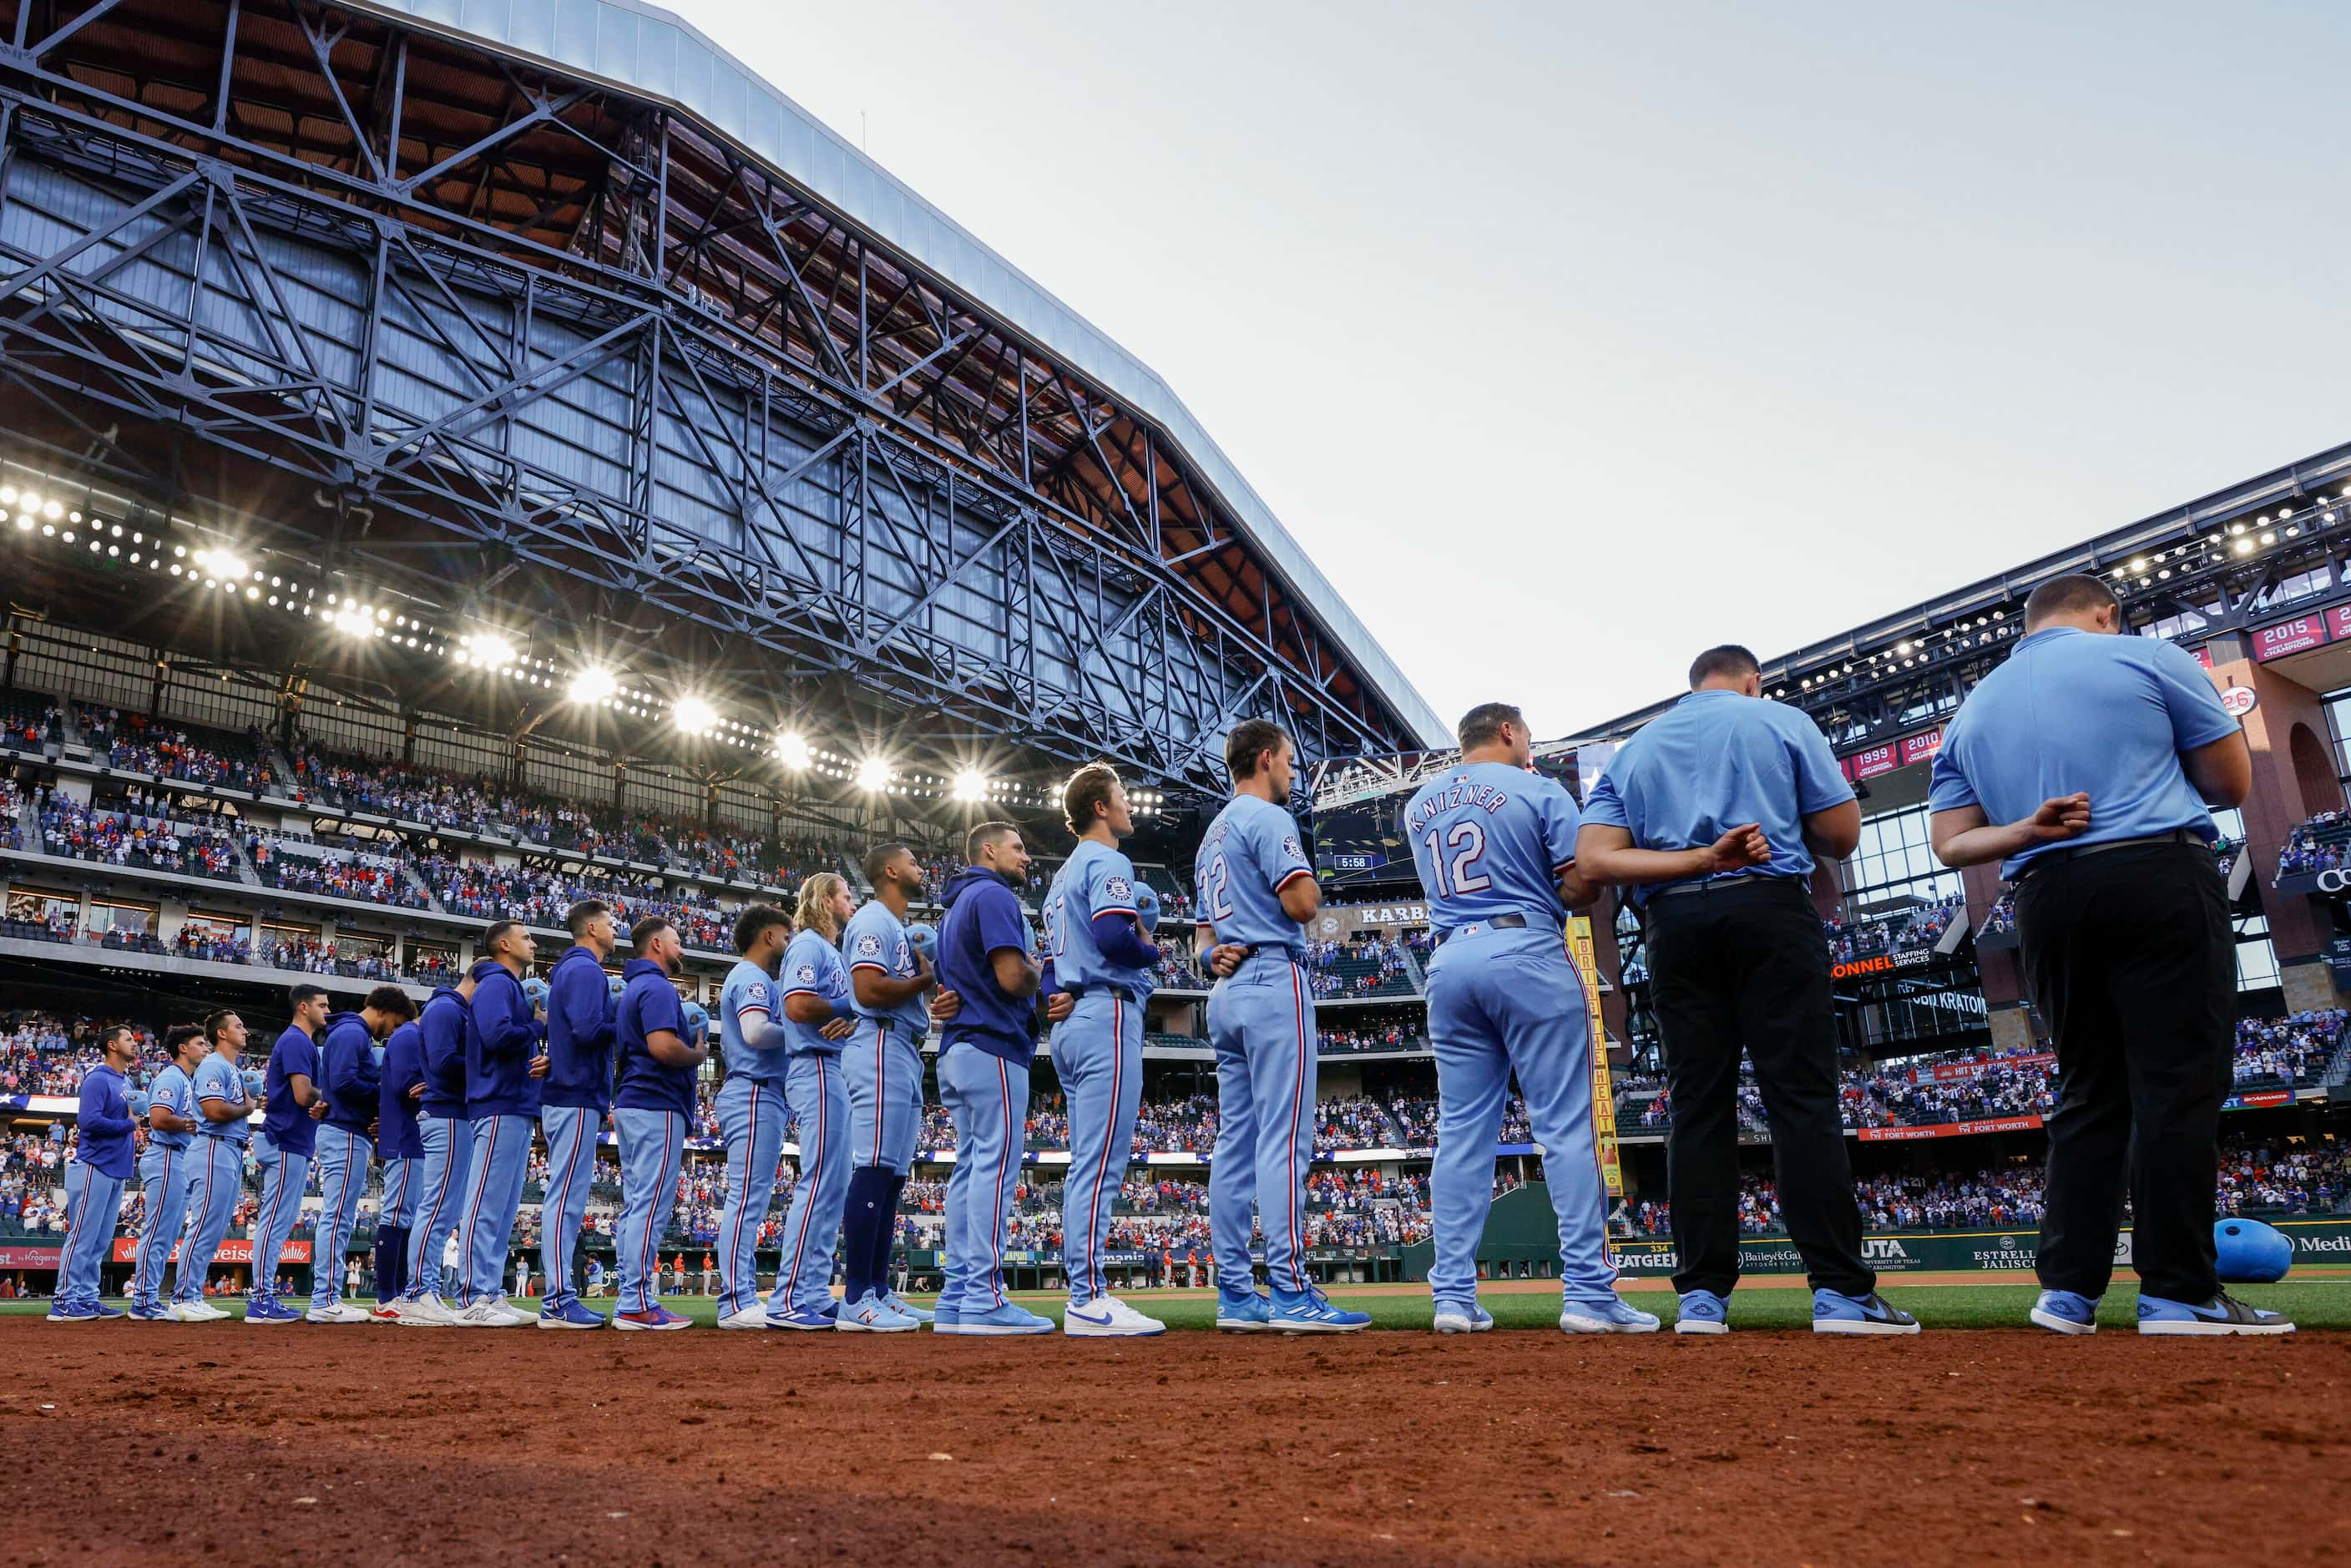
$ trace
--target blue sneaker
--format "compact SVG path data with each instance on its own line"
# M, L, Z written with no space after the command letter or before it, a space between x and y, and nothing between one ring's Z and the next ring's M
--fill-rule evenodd
M57 1322L92 1321L98 1316L93 1307L64 1303L54 1303L47 1316L47 1321Z
M927 1323L934 1321L935 1314L933 1311L916 1306L905 1301L893 1291L884 1290L879 1292L879 1299L892 1310L902 1315L911 1317L920 1323Z
M1270 1328L1270 1302L1266 1296L1253 1292L1244 1298L1231 1298L1219 1294L1215 1326L1218 1331L1235 1333L1255 1333L1269 1332Z
M1052 1320L1029 1312L1014 1303L1006 1301L983 1313L962 1312L952 1324L942 1320L933 1322L933 1333L975 1336L1022 1336L1050 1333L1057 1327Z
M1359 1332L1369 1325L1370 1314L1334 1307L1319 1290L1310 1290L1298 1297L1278 1292L1272 1303L1268 1325L1272 1332L1283 1333L1332 1333Z
M1655 1333L1660 1326L1659 1317L1634 1308L1614 1297L1607 1303L1563 1302L1558 1323L1562 1332L1571 1333L1604 1333L1625 1334Z
M837 1327L833 1312L820 1310L796 1309L781 1314L769 1312L768 1322L769 1328L806 1332L832 1331Z
M1710 1291L1694 1290L1680 1294L1674 1330L1677 1334L1723 1335L1729 1332L1727 1317L1727 1301L1723 1296Z
M301 1321L303 1315L268 1297L255 1297L247 1307L244 1321L249 1322L281 1323Z
M1915 1317L1892 1306L1875 1291L1864 1298L1854 1298L1823 1288L1814 1291L1813 1329L1814 1333L1855 1335L1909 1335L1920 1333L1920 1326Z
M160 1304L142 1304L133 1305L128 1315L134 1320L145 1322L170 1321L171 1313Z
M123 1310L111 1307L101 1301L95 1304L89 1315L94 1320L123 1319L127 1314Z
M693 1327L691 1318L672 1312L664 1306L657 1304L649 1309L632 1313L616 1312L611 1321L612 1329L623 1331L676 1332Z
M2252 1307L2220 1291L2207 1303L2190 1303L2141 1295L2138 1303L2138 1332L2143 1335L2213 1336L2227 1335L2277 1335L2295 1333L2295 1324L2283 1314Z
M940 1307L934 1310L931 1314L932 1326L935 1332L941 1332L941 1325L946 1324L949 1333L961 1322L958 1309Z
M1434 1332L1442 1334L1479 1333L1491 1330L1495 1322L1490 1313L1476 1303L1441 1302L1436 1306L1433 1323Z
M920 1326L919 1321L897 1312L887 1305L876 1292L869 1292L855 1303L847 1305L838 1313L833 1327L841 1332L889 1333L917 1331Z
M2056 1333L2068 1335L2085 1335L2096 1333L2095 1313L2099 1300L2071 1291L2043 1290L2030 1312L2030 1319L2033 1323Z
M565 1303L559 1310L549 1311L543 1308L538 1318L538 1327L542 1330L580 1331L601 1329L607 1326L607 1320L575 1299Z

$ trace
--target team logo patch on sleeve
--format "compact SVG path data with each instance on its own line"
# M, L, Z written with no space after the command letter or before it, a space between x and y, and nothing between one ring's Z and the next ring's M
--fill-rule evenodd
M1294 836L1285 836L1281 842L1281 848L1284 853L1292 858L1301 860L1305 858L1299 840Z
M796 977L802 985L811 985L817 980L817 972L813 966L803 964L796 969Z
M746 988L744 1000L747 1007L765 1008L768 1005L769 999L767 983L763 980L749 982Z
M1105 887L1106 896L1114 903L1131 901L1134 895L1130 883L1125 877L1113 876L1107 880Z
M856 955L861 957L878 957L881 951L881 946L877 936L867 934L860 936L856 946Z

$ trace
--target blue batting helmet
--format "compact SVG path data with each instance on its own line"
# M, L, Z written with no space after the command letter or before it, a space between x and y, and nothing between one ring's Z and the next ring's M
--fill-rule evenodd
M697 1042L705 1038L709 1025L709 1018L706 1010L699 1002L686 1001L683 1007L683 1015L691 1039L688 1043Z
M533 977L521 981L521 988L527 999L535 1009L544 1009L548 1004L551 994L551 988L549 981L542 977Z
M935 967L937 960L937 935L935 927L925 923L911 923L904 926L904 933L911 946L930 964Z
M1155 934L1159 919L1159 897L1155 889L1147 883L1138 883L1135 889L1135 900L1138 921L1143 933L1147 936Z
M2214 1233L2218 1277L2225 1283L2270 1283L2283 1279L2292 1267L2292 1243L2284 1234L2268 1224L2251 1219L2225 1218L2216 1223Z

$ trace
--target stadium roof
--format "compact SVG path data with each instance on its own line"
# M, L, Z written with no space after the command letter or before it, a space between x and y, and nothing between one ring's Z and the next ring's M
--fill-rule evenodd
M1247 528L1256 546L1356 660L1384 698L1427 745L1443 744L1450 732L1162 376L676 15L633 0L365 0L361 5L675 104L811 193L852 217L1145 413L1182 449Z

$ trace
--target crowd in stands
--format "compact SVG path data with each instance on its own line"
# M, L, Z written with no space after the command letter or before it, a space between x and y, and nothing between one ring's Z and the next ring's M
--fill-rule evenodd
M1425 1048L1428 1042L1422 1033L1399 1021L1365 1028L1333 1029L1318 1026L1316 1030L1318 1054L1342 1054L1353 1052L1406 1051Z
M411 909L429 909L431 900L404 875L396 858L372 852L332 851L314 854L287 849L287 841L278 834L256 833L247 838L246 848L261 882L273 887Z
M0 694L0 747L38 753L47 745L64 741L64 714L55 702L23 691L11 690Z
M1840 1102L1845 1125L1856 1127L1921 1126L2046 1113L2054 1103L2055 1066L2043 1053L2025 1052L2015 1057L1978 1060L1966 1076L1938 1079L1932 1067L1891 1068L1884 1066L1840 1072Z
M1358 1095L1341 1098L1318 1100L1315 1109L1314 1150L1319 1155L1343 1149L1395 1146L1395 1131L1385 1109L1376 1099Z
M46 785L36 789L44 852L101 863L229 880L237 878L235 841L225 828L134 815L126 811L92 808Z
M0 1016L0 1094L71 1095L78 1092L84 1075L102 1061L98 1042L101 1022L89 1019L68 1020L42 1011L17 1011ZM142 1071L151 1072L164 1065L163 1056L152 1035L142 1028L138 1031Z
M2240 1019L2237 1027L2232 1071L2234 1083L2241 1088L2273 1082L2295 1083L2314 1082L2323 1075L2343 1044L2347 1015L2341 1009L2298 1012L2278 1019Z
M689 946L728 952L736 910L697 894L667 892L658 878L594 872L560 873L542 868L504 866L429 855L417 868L443 906L450 912L485 919L517 919L542 928L561 930L567 910L579 900L596 897L611 905L616 922L623 929L649 913L667 915Z
M262 944L256 956L262 965L292 971L386 983L414 979L417 983L439 983L449 972L444 959L430 974L404 973L388 956L373 951L360 952L348 945L340 954L336 944L309 938L280 938Z
M1899 915L1854 922L1823 922L1823 932L1834 963L1844 964L1896 953L1931 948L1940 940L1951 924L1964 910L1964 896L1954 894L1938 902L1916 907Z
M266 759L266 745L256 730L242 736L85 704L78 708L78 721L87 743L106 752L112 768L257 792L274 781L274 772Z
M2277 877L2281 880L2289 875L2338 869L2343 864L2345 828L2351 815L2339 809L2318 813L2290 831L2281 849Z
M1988 910L1982 929L1982 935L2011 936L2016 933L2016 915L2013 891L2003 890Z
M1374 936L1360 936L1340 941L1308 942L1304 967L1315 998L1320 1000L1411 994L1413 986L1406 956L1400 945Z

